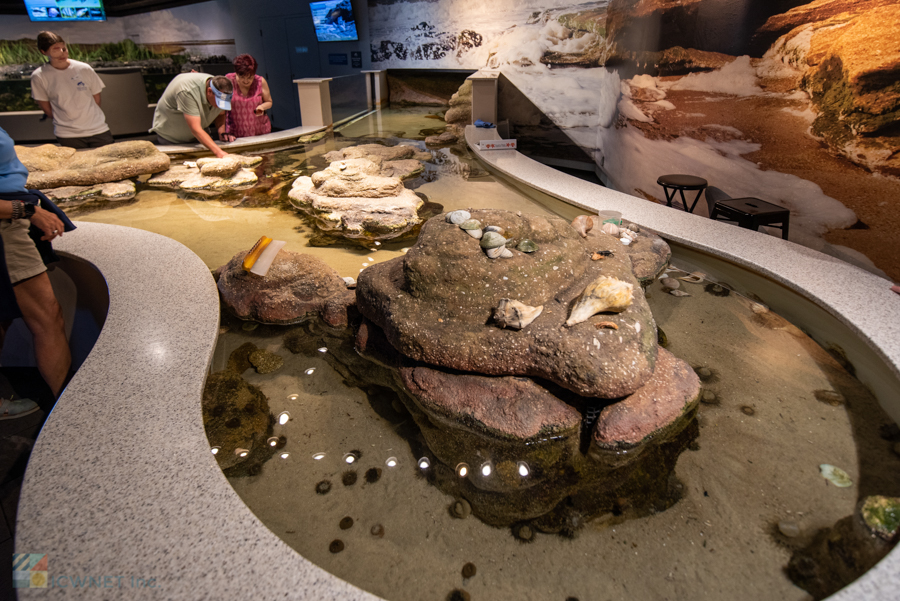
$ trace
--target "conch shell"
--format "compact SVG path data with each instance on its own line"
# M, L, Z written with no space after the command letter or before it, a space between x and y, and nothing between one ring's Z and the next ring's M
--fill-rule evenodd
M543 306L533 307L512 299L502 298L499 302L498 306L494 309L494 321L501 327L509 327L521 330L534 321L542 312Z
M595 314L602 312L622 312L632 304L633 296L633 285L608 276L601 276L586 287L573 306L565 326L571 326L585 321Z
M579 215L571 222L571 226L584 238L593 227L593 219L587 215Z

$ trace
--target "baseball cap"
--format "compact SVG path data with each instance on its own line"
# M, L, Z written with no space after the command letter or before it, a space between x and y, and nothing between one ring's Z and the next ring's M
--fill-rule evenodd
M213 91L217 107L223 110L230 111L231 109L231 102L232 94L219 91L213 84L211 78L209 81L209 88Z

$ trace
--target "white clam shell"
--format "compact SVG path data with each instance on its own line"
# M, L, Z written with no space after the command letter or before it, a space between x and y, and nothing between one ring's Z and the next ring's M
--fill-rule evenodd
M453 224L458 225L470 219L471 215L468 211L460 210L450 212L446 216L446 221Z
M498 258L502 256L504 250L508 250L501 246L500 247L490 248L485 250L486 254L489 258L494 259Z
M476 229L478 230L463 230L472 237L476 239L481 239L483 235L483 231L480 229Z
M503 247L500 256L503 258L509 258L513 257L513 253L509 248Z

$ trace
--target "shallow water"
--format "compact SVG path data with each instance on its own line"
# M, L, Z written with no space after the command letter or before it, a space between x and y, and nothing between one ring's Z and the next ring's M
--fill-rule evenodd
M322 155L337 148L383 141L390 145L405 144L425 149L423 131L444 125L442 120L428 117L437 109L410 108L383 111L339 129L338 136L304 148L262 154L265 159L258 171L260 182L255 188L225 198L211 199L143 186L133 200L120 202L94 202L65 210L73 219L132 227L158 233L177 240L192 250L212 269L225 264L237 253L248 249L263 235L287 242L285 249L317 256L345 277L357 277L367 256L377 263L395 257L414 243L412 239L365 248L355 245L320 247L309 246L309 240L315 233L306 220L291 207L286 196L295 175L310 175L326 166ZM552 214L548 208L528 199L483 171L463 145L432 151L433 157L422 176L406 182L407 186L426 195L430 202L442 205L446 211L462 208L496 208L540 214Z
M457 520L448 511L454 501L427 482L409 443L416 431L410 415L384 390L370 395L345 383L331 356L337 340L314 337L309 354L291 354L282 343L287 327L263 326L245 332L241 323L226 316L211 370L224 370L230 352L248 341L283 356L286 365L265 377L249 370L242 375L266 394L273 415L288 410L292 420L273 429L288 442L256 475L229 478L234 488L262 522L306 558L355 585L393 601L448 598L453 590L464 590L475 599L807 599L781 572L795 546L852 512L859 497L870 494L900 495L900 461L877 435L878 427L889 421L868 391L820 347L789 323L737 293L722 298L706 292L703 284L682 284L689 297L671 297L656 282L648 288L648 301L674 355L713 374L702 385L716 395L717 403L700 405L698 444L681 455L675 470L683 498L659 514L623 522L611 514L592 520L571 539L539 533L531 544L520 543L508 529L491 528L472 516ZM307 246L313 230L283 199L294 173L310 173L323 165L320 156L335 147L384 140L422 145L420 132L442 124L420 108L369 117L344 127L339 137L306 148L269 155L262 167L260 187L231 199L204 200L156 190L142 190L133 202L84 206L68 211L76 219L139 227L180 240L214 269L249 247L263 234L288 241L287 249L319 256L343 276L357 277L364 263L398 258L413 240L369 248ZM537 204L482 171L462 147L435 152L424 176L407 183L446 209L492 207L547 215L560 208ZM851 488L837 488L820 476L818 466L824 462L843 468L855 482ZM779 520L795 522L802 536L791 540L775 532ZM844 404L833 405L817 400L816 391L839 392ZM328 480L332 486L326 494L316 493L316 484ZM476 573L466 579L461 572L467 563L475 564ZM360 459L349 466L343 456L355 450Z
M509 529L490 528L473 517L455 519L448 510L454 501L427 482L408 441L416 433L410 417L384 394L369 395L346 385L322 352L294 356L281 345L284 328L264 326L249 334L236 323L221 337L213 369L222 369L229 353L247 340L284 357L285 367L265 377L248 370L243 376L267 395L273 415L288 410L292 419L273 433L287 438L287 458L273 457L256 476L229 478L236 491L263 522L305 558L360 587L391 600L444 599L455 589L465 590L475 599L807 599L806 592L794 586L782 572L794 545L851 513L861 494L898 494L897 461L876 430L889 421L868 391L800 330L771 312L756 314L753 302L736 294L721 298L704 291L704 284L683 284L691 297L673 298L656 283L647 290L655 318L669 338L669 350L696 368L706 367L714 374L703 383L719 402L700 406L698 447L682 454L675 470L683 495L678 504L658 514L621 523L611 514L592 520L572 539L539 533L530 545L517 541ZM837 489L818 473L821 462L846 469L855 485ZM792 540L775 533L780 520L795 521L803 534ZM836 406L818 401L816 391L840 392L846 403ZM476 565L476 576L466 579L461 571L467 562ZM324 480L332 484L328 494L317 494L316 485ZM360 459L348 467L343 456L359 450ZM380 479L370 484L365 476L372 469L381 469ZM329 550L336 539L344 544L340 553ZM355 484L342 483L348 472L356 474ZM339 524L349 516L354 524L346 530ZM373 536L372 528L381 525L384 537Z

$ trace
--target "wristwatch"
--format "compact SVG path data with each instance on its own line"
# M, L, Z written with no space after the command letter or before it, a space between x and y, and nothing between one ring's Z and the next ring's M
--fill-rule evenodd
M35 214L36 208L36 204L27 203L23 203L23 219L29 219Z

